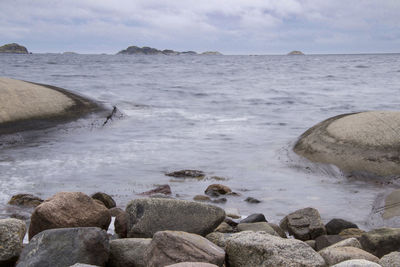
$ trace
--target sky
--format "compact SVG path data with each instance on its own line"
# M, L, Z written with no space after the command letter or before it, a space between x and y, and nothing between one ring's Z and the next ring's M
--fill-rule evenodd
M300 50L307 54L372 53L400 53L400 0L211 0L45 0L0 0L0 45L13 42L26 46L30 52L36 53L73 51L80 53L104 53L113 54L132 45L154 47L158 49L172 49L178 51L219 51L225 54L285 54L293 50Z

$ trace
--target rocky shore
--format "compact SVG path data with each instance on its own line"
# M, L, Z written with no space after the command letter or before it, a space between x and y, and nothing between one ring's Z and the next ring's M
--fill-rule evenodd
M81 192L60 192L45 200L29 194L19 194L12 197L9 202L10 207L31 209L31 216L25 220L13 218L0 220L0 266L130 266L179 266L183 267L232 266L377 266L389 267L400 266L400 228L391 228L385 227L367 231L358 228L356 224L337 217L324 224L317 209L309 207L294 211L284 217L278 222L270 222L262 212L243 217L237 212L232 212L202 201L187 201L173 198L169 186L165 185L140 194L140 198L134 199L128 203L125 209L121 209L111 196L100 192L89 196ZM231 194L232 190L228 187L220 184L214 184L209 186L205 192L209 196ZM202 176L202 173L185 170L169 174ZM23 243L26 232L29 236L29 243ZM111 226L116 232L107 231Z

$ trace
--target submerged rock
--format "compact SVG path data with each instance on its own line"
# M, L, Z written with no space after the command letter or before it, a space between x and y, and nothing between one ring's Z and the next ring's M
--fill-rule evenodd
M1 46L0 47L0 53L4 53L21 54L27 54L29 53L26 47L23 46L16 43L10 43L12 44L8 44Z
M13 205L24 207L35 207L39 205L43 202L43 199L40 198L31 194L19 194L12 196L8 203L8 204Z
M370 215L368 219L368 224L374 228L381 227L400 227L400 189L396 189L398 190L389 191L378 195L374 202Z
M225 213L223 209L215 206L202 203L180 200L170 199L146 198L144 199L137 199L130 202L127 206L126 211L128 215L128 237L152 237L157 231L170 230L184 231L201 235L205 235L213 231L225 218Z
M351 173L383 176L400 175L400 151L399 134L395 129L400 128L400 111L371 111L357 113L340 115L328 119L314 126L301 135L294 147L294 151L298 154L314 162L333 164L346 172Z
M20 220L14 219L0 219L0 266L13 266L13 264L18 258L21 252L23 240L26 232L26 227L25 222Z
M38 233L47 229L73 227L98 227L107 230L111 220L111 216L109 210L103 205L81 192L61 192L48 199L37 207L34 211L31 217L31 221L29 229L29 238L31 238Z
M181 171L176 171L164 174L167 176L170 176L178 178L193 178L202 179L205 177L205 173L203 171L195 170L179 170Z
M228 187L221 184L212 184L208 186L205 191L205 194L211 196L215 196L224 195L232 192L232 190Z
M211 263L219 266L223 265L225 258L225 251L203 237L198 235L179 231L160 231L155 234L146 253L147 266L151 267L155 267L182 262L200 262Z
M159 194L170 195L172 194L170 186L167 184L163 184L165 185L160 185L153 189L142 193L140 195L150 196L152 195Z

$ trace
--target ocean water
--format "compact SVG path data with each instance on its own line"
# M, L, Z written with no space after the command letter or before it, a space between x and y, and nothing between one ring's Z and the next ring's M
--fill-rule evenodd
M203 193L207 186L213 183L223 183L242 196L228 196L226 204L217 204L224 208L238 208L242 216L261 211L270 222L278 222L289 212L309 206L317 208L326 222L333 218L345 218L365 227L374 200L378 194L387 190L388 186L366 179L349 179L334 166L314 164L293 154L292 148L298 137L311 126L325 119L339 114L371 110L399 110L400 54L368 55L249 56L146 56L34 54L30 55L0 55L0 76L54 85L94 99L109 107L116 106L125 116L121 119L116 119L102 127L104 117L92 116L35 133L36 137L27 139L23 134L2 137L3 144L0 148L0 217L9 217L10 210L6 203L14 193L32 193L46 198L60 191L81 191L89 194L99 191L110 193L122 208L140 193L161 184L170 184L174 196L180 199L192 199L195 195ZM207 179L177 179L165 176L167 172L182 169L197 169L206 172ZM245 197L253 197L263 201L257 205L244 202ZM211 176L224 177L222 181L216 180Z

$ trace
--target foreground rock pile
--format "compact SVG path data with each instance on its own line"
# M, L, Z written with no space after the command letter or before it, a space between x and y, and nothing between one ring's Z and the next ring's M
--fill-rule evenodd
M96 193L91 197L79 192L61 192L42 202L34 197L29 197L37 204L33 212L28 229L29 235L29 244L22 244L27 228L25 221L11 218L0 220L0 266L116 266L179 266L183 267L220 266L381 266L400 266L400 228L381 228L366 232L362 231L353 223L340 219L334 219L326 224L322 222L319 212L313 208L301 209L287 215L277 224L268 222L263 214L253 214L243 219L231 219L224 210L210 204L165 198L144 198L132 200L127 206L125 211L116 207L115 202L111 197L103 193ZM106 232L111 221L111 217L115 217L114 223L116 234L112 235ZM31 205L24 194L23 204Z

